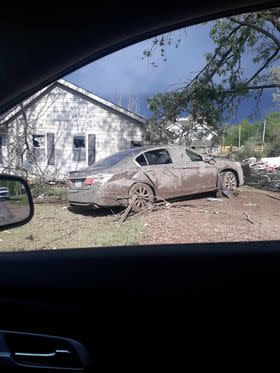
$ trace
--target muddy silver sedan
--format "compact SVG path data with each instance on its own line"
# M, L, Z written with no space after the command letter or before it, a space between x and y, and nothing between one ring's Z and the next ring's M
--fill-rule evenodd
M243 173L240 163L227 160L217 160L206 158L190 149L183 146L151 146L134 148L116 153L109 157L102 160L87 168L77 171L70 172L68 184L68 198L70 205L100 207L125 206L132 200L136 210L144 207L147 202L151 202L169 199L206 192L215 191L219 189L234 191L237 186L243 185Z

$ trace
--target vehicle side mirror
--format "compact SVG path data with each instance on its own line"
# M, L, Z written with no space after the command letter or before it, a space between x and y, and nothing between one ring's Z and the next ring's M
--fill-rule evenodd
M33 201L31 193L30 188L26 180L20 177L9 175L2 174L0 177L0 230L7 229L23 225L27 223L32 219L34 212L34 208Z
M216 161L215 159L210 157L206 157L205 159L204 157L204 162L208 163L209 164L213 165L217 162Z

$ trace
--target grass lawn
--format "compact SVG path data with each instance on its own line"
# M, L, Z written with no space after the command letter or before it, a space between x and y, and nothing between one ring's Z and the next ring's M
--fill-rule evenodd
M24 194L20 195L15 195L10 197L9 203L12 203L22 205L27 205L28 203L28 198L27 194Z
M119 245L131 245L140 243L141 232L144 224L141 218L134 218L129 220L117 230L118 221L114 221L114 215L109 211L98 210L80 214L72 212L67 209L67 205L50 203L51 204L35 204L35 214L31 222L21 227L0 232L0 251L26 250L37 249L51 249L66 248ZM14 203L18 203L15 198ZM21 199L19 203L24 202Z

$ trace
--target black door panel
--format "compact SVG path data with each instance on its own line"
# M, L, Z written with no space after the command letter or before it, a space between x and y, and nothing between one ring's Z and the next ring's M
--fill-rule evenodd
M158 370L168 367L174 371L175 367L189 367L192 362L202 366L207 363L209 367L222 362L216 355L218 350L221 355L230 358L234 341L240 334L249 333L250 345L260 348L259 339L254 339L255 333L265 332L260 323L257 332L255 328L255 319L280 311L277 304L280 280L280 253L277 242L257 243L183 245L113 248L0 254L0 307L1 311L0 328L5 330L56 336L77 341L88 350L92 361L91 371L98 372L119 369L123 371ZM238 349L246 348L247 340L243 339L238 341ZM201 350L205 358L201 359ZM213 343L218 336L218 342Z

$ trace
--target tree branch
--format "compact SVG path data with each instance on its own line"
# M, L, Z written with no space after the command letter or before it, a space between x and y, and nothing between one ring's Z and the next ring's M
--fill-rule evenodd
M261 33L265 35L273 41L277 46L280 50L280 42L277 37L268 31L257 25L251 23L245 20L246 21L240 21L236 19L233 17L229 17L228 19L233 22L238 24L242 26L246 26L250 28L252 28Z
M262 85L256 85L247 87L248 90L261 90L266 89L279 88L280 86L280 84L264 84ZM237 90L226 90L222 92L220 92L221 95L226 94L232 94L237 92Z
M248 80L247 81L246 83L248 84L254 80L269 64L277 55L280 50L278 47L273 54L267 59L265 63L261 66L259 70L257 70L255 74Z

